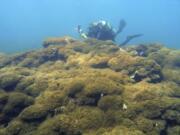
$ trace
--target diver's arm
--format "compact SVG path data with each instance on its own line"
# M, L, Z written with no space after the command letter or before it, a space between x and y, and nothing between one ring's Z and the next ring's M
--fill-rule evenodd
M133 39L144 35L142 34L137 34L133 35L127 36L126 40L119 45L120 46L124 46Z
M86 39L88 38L87 35L82 29L80 25L78 25L77 30L80 35L81 38Z
M125 20L121 19L123 20L120 20L119 26L117 32L116 31L116 36L120 33L122 32L126 25L126 24Z

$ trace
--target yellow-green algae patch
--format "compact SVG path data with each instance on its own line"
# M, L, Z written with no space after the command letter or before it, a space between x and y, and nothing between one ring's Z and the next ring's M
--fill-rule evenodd
M169 49L160 44L140 45L121 48L110 41L99 41L95 39L89 39L82 42L67 36L59 38L50 38L43 42L44 48L19 54L12 55L0 54L0 135L179 135L180 133L180 70L180 51Z

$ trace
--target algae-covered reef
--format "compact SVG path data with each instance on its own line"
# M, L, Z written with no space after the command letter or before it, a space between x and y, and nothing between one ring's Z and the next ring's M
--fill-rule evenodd
M83 41L79 41L69 37L51 38L46 40L43 44L44 48L20 54L10 55L4 54L0 55L0 135L180 135L180 51L167 48L159 44L139 45L120 48L112 42L108 41L99 41L94 39L90 39Z

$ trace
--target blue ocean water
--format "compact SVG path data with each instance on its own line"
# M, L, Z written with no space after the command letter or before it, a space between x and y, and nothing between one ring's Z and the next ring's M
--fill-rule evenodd
M60 36L69 35L74 37L79 38L79 37L75 29L77 25L81 24L85 30L88 26L88 24L99 19L103 19L108 21L116 28L120 19L125 19L127 23L127 26L123 32L119 36L117 40L118 43L124 40L127 35L142 33L145 35L130 42L133 44L145 43L154 42L158 42L162 43L171 48L180 48L180 0L88 0L25 0L0 0L0 52L18 52L33 49L40 48L43 40L48 37Z

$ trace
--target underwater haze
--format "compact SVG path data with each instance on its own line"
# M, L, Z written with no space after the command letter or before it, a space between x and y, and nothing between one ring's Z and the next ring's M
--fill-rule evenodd
M88 0L25 0L1 0L0 7L0 52L8 52L6 53L19 52L39 48L40 48L44 39L48 37L55 37L60 36L69 35L73 37L80 38L76 30L77 25L81 25L85 30L91 22L96 21L101 19L109 21L116 29L120 19L126 20L127 26L124 30L118 37L116 41L118 43L122 42L126 37L127 35L141 33L145 35L130 42L130 44L136 44L153 42L158 42L162 43L171 48L180 48L180 4L180 0Z

